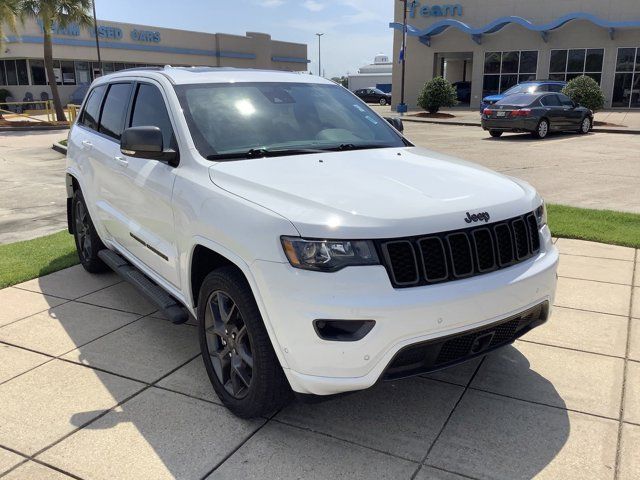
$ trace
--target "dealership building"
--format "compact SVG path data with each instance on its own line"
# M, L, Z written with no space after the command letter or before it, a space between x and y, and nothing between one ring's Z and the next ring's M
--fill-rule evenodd
M599 83L606 97L606 107L619 109L640 108L640 0L612 0L604 1L582 0L563 1L553 0L516 0L489 2L485 0L470 0L449 4L434 4L426 0L415 1L407 0L407 37L405 87L405 102L409 108L415 107L419 92L426 81L440 74L452 83L462 81L471 82L471 107L478 107L483 96L502 92L519 82L536 79L567 80L587 74ZM401 58L404 3L396 1L394 22L389 25L394 29L394 58ZM393 92L400 92L402 78L400 62L393 62ZM396 94L394 104L400 100Z
M203 33L98 20L97 28L102 64L98 64L95 29L71 24L64 28L54 26L53 41L54 71L63 103L67 103L80 86L91 82L102 71L106 73L133 67L166 65L183 66L199 65L269 69L292 71L307 71L307 45L274 40L267 34L250 32L243 36L218 33ZM21 101L29 91L37 101L43 93L50 96L43 58L43 30L39 21L30 18L23 24L18 23L18 32L12 32L5 25L4 32L6 36L0 55L0 88L8 89L15 101Z

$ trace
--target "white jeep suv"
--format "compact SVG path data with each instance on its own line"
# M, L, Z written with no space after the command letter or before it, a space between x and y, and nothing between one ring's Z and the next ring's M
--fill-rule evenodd
M466 162L414 146L402 134L401 121L382 118L347 90L323 78L289 73L231 69L168 67L122 71L94 81L69 136L67 178L69 231L74 234L81 262L90 273L112 268L146 295L176 324L197 317L203 361L216 393L229 409L241 417L259 416L282 406L294 393L328 395L368 388L381 380L391 380L445 368L506 345L547 320L555 292L558 255L552 243L543 201L530 185Z

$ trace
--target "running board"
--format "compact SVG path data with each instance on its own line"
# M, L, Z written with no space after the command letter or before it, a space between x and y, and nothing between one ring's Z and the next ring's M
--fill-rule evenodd
M122 257L116 253L108 249L104 249L98 252L98 257L124 280L131 284L150 301L155 305L175 324L182 324L187 322L189 318L188 310L179 303L159 286L153 282L141 272Z

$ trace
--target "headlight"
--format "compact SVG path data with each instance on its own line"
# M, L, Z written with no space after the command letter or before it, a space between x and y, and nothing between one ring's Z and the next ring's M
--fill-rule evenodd
M542 200L542 202L540 206L535 210L535 214L538 226L539 230L540 229L546 225L547 225L547 215L546 206L544 200Z
M322 240L309 240L297 237L281 237L282 242L285 253L292 266L303 269L322 271L336 271L348 266L369 265L378 265L379 260L372 241Z

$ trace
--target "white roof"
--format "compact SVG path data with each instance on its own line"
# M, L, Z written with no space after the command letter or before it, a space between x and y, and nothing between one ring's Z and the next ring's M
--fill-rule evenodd
M117 78L134 77L145 77L152 78L160 76L167 78L174 84L219 83L248 82L268 82L301 83L330 84L334 83L329 80L313 75L294 73L290 72L252 69L241 69L225 67L175 67L168 66L161 68L153 68L153 67L123 70L100 77L99 81L109 81Z

